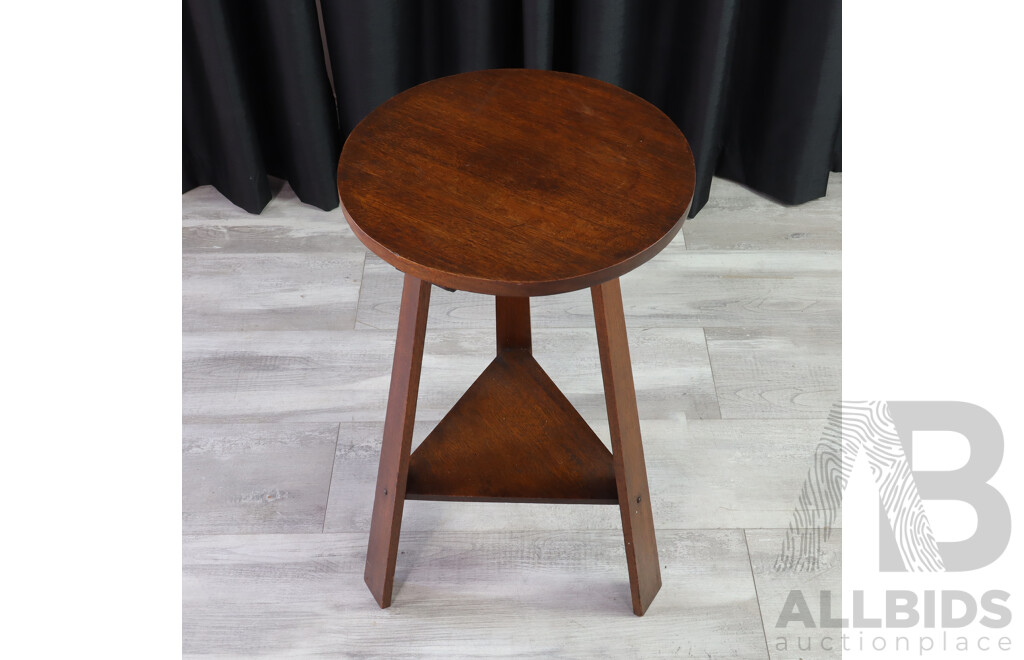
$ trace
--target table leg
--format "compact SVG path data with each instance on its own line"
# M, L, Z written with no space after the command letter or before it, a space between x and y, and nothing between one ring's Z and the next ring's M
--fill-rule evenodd
M611 437L613 458L634 613L642 616L661 587L660 569L640 429L619 280L615 279L592 288L596 327Z
M499 354L506 349L520 349L532 352L532 346L529 297L506 297L496 296L496 317L497 345Z
M423 351L431 284L409 275L405 275L389 395L371 524L364 579L375 599L382 608L388 607L391 602L401 523L407 484L408 469Z

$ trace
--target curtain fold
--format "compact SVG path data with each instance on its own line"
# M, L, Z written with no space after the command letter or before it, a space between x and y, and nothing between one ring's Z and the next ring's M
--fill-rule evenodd
M220 0L185 0L183 23L183 175L185 189L211 183L240 208L259 213L272 198L267 175L287 179L301 200L327 210L338 206L334 173L341 145L336 112L324 61L315 0L248 0L243 3Z
M321 0L321 25L315 0L185 0L183 24L183 189L211 183L241 208L258 213L271 198L267 175L288 179L300 200L327 210L338 206L334 174L344 137L373 108L404 89L437 77L484 68L527 67L575 72L614 83L654 103L676 122L692 145L697 167L697 183L691 217L707 202L712 175L725 176L785 203L801 203L824 195L829 172L841 166L841 6L839 0L697 0L685 3L668 0Z
M841 91L841 13L838 3L803 1L781 3L744 3L737 30L733 74L743 84L734 84L726 137L716 172L786 203L802 203L824 195L829 171L838 159L837 138L840 133Z

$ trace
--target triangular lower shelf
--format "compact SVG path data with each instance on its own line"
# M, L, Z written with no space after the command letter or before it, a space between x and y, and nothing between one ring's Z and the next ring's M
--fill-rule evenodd
M505 350L487 368L410 457L406 495L407 499L608 504L618 503L612 455L581 416L527 350Z

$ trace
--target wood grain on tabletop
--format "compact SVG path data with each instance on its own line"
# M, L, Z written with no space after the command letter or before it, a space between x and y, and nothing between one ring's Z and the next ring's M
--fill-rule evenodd
M346 140L339 163L338 184L343 209L353 230L373 252L404 272L449 288L508 296L540 296L586 288L622 275L655 256L679 231L693 195L695 177L693 157L688 143L674 123L653 105L613 85L575 74L519 69L477 71L433 80L394 96L363 119Z

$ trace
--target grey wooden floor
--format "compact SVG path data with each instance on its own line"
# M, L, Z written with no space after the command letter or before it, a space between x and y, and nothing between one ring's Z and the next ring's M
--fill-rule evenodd
M833 174L826 199L786 208L725 180L715 180L710 202L663 253L622 280L664 585L645 618L633 617L618 512L614 507L409 502L406 506L393 607L379 610L361 580L402 278L398 272L362 248L338 211L327 213L300 203L286 185L259 217L239 210L208 186L183 196L183 528L183 631L185 656L252 657L316 654L340 657L590 657L811 658L840 657L820 650L796 653L797 631L774 628L789 589L840 589L840 534L830 539L828 568L815 575L778 573L772 568L829 408L840 396L841 175ZM420 441L489 362L493 349L493 298L433 290L416 433ZM590 297L580 292L532 300L536 357L607 443L608 434ZM792 653L777 650L778 637L787 635Z

